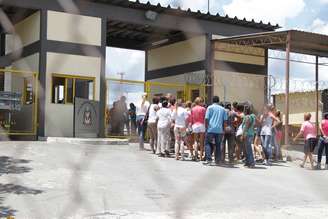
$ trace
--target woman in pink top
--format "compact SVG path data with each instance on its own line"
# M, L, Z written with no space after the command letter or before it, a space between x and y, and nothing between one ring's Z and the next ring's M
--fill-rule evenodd
M198 160L198 147L200 151L200 155L199 159L204 160L204 148L205 128L205 115L206 111L205 107L203 107L204 102L202 98L198 97L194 100L196 105L192 108L190 117L190 121L192 128L193 135L194 145L195 156L192 157L196 160Z
M322 121L320 129L321 133L321 136L319 142L318 156L317 169L321 169L321 164L323 152L325 149L326 159L325 169L328 170L328 114L327 112L324 116L324 120Z
M311 116L311 114L309 113L305 113L304 116L304 121L301 127L300 131L294 139L294 143L301 135L303 135L305 140L304 151L305 156L304 159L303 163L300 165L303 169L308 156L309 157L311 168L314 169L313 157L312 154L314 150L317 143L316 129L315 125L310 122Z

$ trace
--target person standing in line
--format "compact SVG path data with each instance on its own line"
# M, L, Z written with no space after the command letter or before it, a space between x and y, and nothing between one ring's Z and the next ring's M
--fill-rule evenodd
M214 140L215 144L215 160L216 164L220 164L221 156L221 149L222 141L224 134L224 130L227 126L227 120L228 118L226 110L221 106L219 104L220 100L218 96L214 96L212 102L213 100L213 104L208 107L206 111L205 120L206 131L205 144L205 160L204 165L209 165L212 161L213 144L212 143Z
M261 128L261 136L262 146L265 156L265 164L267 165L271 165L270 161L272 154L271 142L272 134L272 127L274 119L274 117L271 111L271 105L266 105L263 110L263 113L260 118Z
M274 144L275 146L275 159L276 161L284 159L282 157L281 145L282 137L282 131L283 125L281 116L281 112L279 110L275 112L275 116L276 120L274 122L273 127L275 134Z
M158 133L157 148L157 152L160 157L164 157L165 156L169 157L170 137L171 117L171 111L169 107L168 108L169 103L166 100L162 102L162 106L157 112L157 129Z
M314 170L314 165L313 156L312 154L314 150L317 143L316 134L316 128L314 124L310 122L311 116L311 114L309 113L305 113L304 116L304 121L299 132L295 137L294 139L293 139L295 143L296 141L299 137L303 135L305 139L304 150L304 158L303 162L300 166L301 168L305 168L304 167L308 157L309 158L312 170L313 168Z
M327 113L325 114L324 115L324 119L321 123L320 129L321 133L321 136L319 142L318 156L317 169L321 170L321 164L323 152L323 150L325 150L326 160L325 169L328 170L328 113Z
M150 141L150 146L153 153L155 154L157 149L157 117L156 112L157 112L159 108L158 103L159 103L159 99L158 97L154 97L151 104L149 109L148 124L147 131L148 129L148 134Z
M130 103L129 105L130 107L128 111L129 117L130 117L131 125L131 134L134 135L136 134L137 125L136 118L136 105L135 107L134 103Z
M232 110L231 108L231 104L227 104L225 108L227 113L228 118L227 121L227 125L224 131L224 135L222 149L222 161L225 162L225 154L226 152L225 147L227 142L228 148L228 153L229 163L232 164L234 163L234 159L235 143L235 133L236 131L233 123L237 116L237 113Z
M244 142L242 140L242 123L244 115L243 110L244 112L244 106L240 104L238 104L236 112L237 112L237 116L235 120L235 125L237 126L236 135L236 157L238 161L243 159L243 156L245 156Z
M187 101L185 104L186 106L186 110L188 114L187 124L186 137L186 144L190 152L190 156L193 161L194 159L193 144L194 144L192 134L192 128L190 124L191 111L192 107L192 103L191 101Z
M172 120L174 124L175 144L175 157L177 161L179 158L179 152L181 156L180 160L184 161L184 144L186 141L187 143L186 138L187 120L189 116L184 104L181 99L179 99L176 104L174 111L173 110Z
M245 116L242 123L243 133L242 138L245 144L246 153L246 157L245 166L249 167L250 168L254 168L255 166L254 154L253 152L252 145L254 138L255 133L254 128L256 121L256 117L252 112L252 106L250 105L246 105L244 111Z
M147 95L145 92L142 96L142 98L139 102L136 107L136 115L137 127L139 139L139 148L140 150L144 150L144 142L145 134L147 127L147 121L146 114L148 114L148 109L149 111L150 104L147 100Z
M201 97L197 97L195 100L196 105L192 108L191 113L190 121L192 126L193 136L194 142L195 160L197 161L198 159L202 160L204 159L204 148L205 128L205 116L206 110L204 106L203 108L203 101ZM200 154L199 159L198 156L198 147L200 150Z
M175 150L175 139L174 128L174 124L171 124L170 131L170 136L169 134L170 140L169 139L170 144L169 147L169 151L172 152ZM171 115L173 113L176 107L175 104L176 106L176 101L175 97L174 97L170 94L171 96L169 100L169 104L168 108L169 107L171 111Z

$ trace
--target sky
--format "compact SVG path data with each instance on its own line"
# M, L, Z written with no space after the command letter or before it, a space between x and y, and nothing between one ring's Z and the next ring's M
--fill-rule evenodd
M254 19L256 21L270 22L272 24L279 24L284 29L294 29L314 32L328 35L328 0L210 0L210 14L228 15L232 17L236 16L240 19L246 18L248 20ZM118 73L125 72L124 79L144 80L144 51L139 51L127 50L115 48L107 48L107 76L118 78L120 77ZM305 89L304 90L313 88L315 66L310 64L303 64L291 62L291 90ZM190 9L194 11L199 10L206 13L208 9L208 0L149 0L153 4L159 3L165 6L169 4L176 7L180 5L182 9ZM285 68L284 61L272 59L269 59L269 74L276 78L276 81L283 80ZM319 69L319 78L323 83L319 86L328 87L328 66L321 66ZM297 54L293 54L291 58L309 62L314 62L314 57L308 56L301 56ZM271 51L270 56L283 58L284 54ZM328 60L320 59L320 62L328 63ZM148 1L140 0L143 3Z

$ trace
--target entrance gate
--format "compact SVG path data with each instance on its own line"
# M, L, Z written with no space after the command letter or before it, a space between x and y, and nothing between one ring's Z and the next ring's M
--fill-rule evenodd
M128 80L108 79L106 81L107 88L106 92L105 127L105 131L106 137L128 137L136 135L136 126L133 105L140 101L143 94L147 93L148 100L150 103L154 96L161 96L170 93L177 99L181 99L185 101L194 101L195 98L199 96L206 99L205 89L205 85L189 84L167 83L146 81L148 82Z
M37 82L38 78L38 73L36 72L25 71L9 69L0 69L0 134L9 136L12 135L36 135L37 131L37 116L38 84Z

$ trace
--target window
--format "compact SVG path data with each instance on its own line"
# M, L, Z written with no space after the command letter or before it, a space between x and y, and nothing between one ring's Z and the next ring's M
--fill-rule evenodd
M64 75L54 74L52 78L52 103L61 104L73 103L74 101L74 97L77 97L92 100L94 99L94 81L95 79L90 77L68 76Z
M33 79L31 78L25 78L24 81L24 104L28 105L33 104Z

